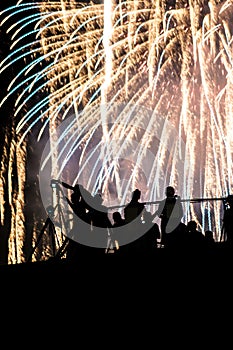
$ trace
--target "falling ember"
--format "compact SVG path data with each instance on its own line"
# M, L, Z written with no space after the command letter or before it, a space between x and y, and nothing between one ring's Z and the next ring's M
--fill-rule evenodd
M14 188L11 181L9 179L9 197L10 195L9 201L11 204L12 210L11 233L9 239L9 246L11 254L9 255L8 262L11 263L19 263L25 261L25 256L23 251L23 247L25 238L25 229L24 225L25 219L23 210L25 201L24 194L25 176L26 178L25 169L21 164L25 164L26 146L25 148L25 141L20 148L15 147L17 146L12 147L12 152L9 163L9 177L11 177L13 172L11 168L17 166L16 175L18 178L18 188Z
M9 141L8 137L6 135L6 147L4 147L0 175L1 193L0 197L1 203L1 225L2 229L4 226L9 228L8 238L9 246L8 263L17 263L24 262L25 260L23 249L25 238L25 229L24 224L25 220L24 213L24 206L25 200L24 191L25 179L26 175L24 166L25 162L26 148L25 142L24 141L20 148L17 148L17 139ZM10 222L7 222L9 213L4 212L6 203L11 213L11 218ZM0 233L3 234L3 228Z
M105 69L104 75L105 75L103 84L102 85L101 95L102 99L102 105L106 105L108 101L107 100L107 90L110 86L111 85L112 63L113 57L111 45L112 31L113 30L112 25L112 1L104 1L104 19L103 40L103 45L105 57Z
M67 180L66 173L74 155L78 158L75 176L67 179L74 182L82 179L83 185L93 193L100 187L108 191L111 185L116 193L116 201L121 204L128 200L131 192L137 184L143 188L143 201L153 201L163 199L166 185L172 184L181 198L215 198L224 197L232 192L232 179L233 127L232 118L233 106L232 85L233 1L206 0L196 1L105 1L101 3L68 1L41 1L32 5L23 1L14 7L7 9L1 14L2 24L6 25L21 13L22 19L9 26L8 32L12 35L12 52L0 64L0 72L3 72L23 58L26 63L10 85L8 93L1 105L12 95L18 95L15 116L18 120L17 131L21 138L19 146L40 119L44 123L38 135L40 139L47 128L51 132L71 117L72 122L55 134L51 141L56 152L47 156L57 168L54 174ZM211 201L198 204L186 202L184 221L197 220L201 230L214 230L216 240L220 239L222 220L221 201ZM32 105L27 111L23 110L25 103ZM112 204L106 195L106 205ZM28 27L28 35L24 34Z
M104 0L104 17L103 38L104 62L104 79L103 83L101 87L101 118L103 134L103 143L107 145L107 147L103 147L100 157L104 160L105 154L109 154L110 150L108 126L107 114L108 114L107 108L108 100L108 90L112 91L111 90L111 85L112 63L113 57L111 45L112 31L112 1L108 0ZM103 192L108 189L103 187L102 187ZM107 163L104 168L106 168Z

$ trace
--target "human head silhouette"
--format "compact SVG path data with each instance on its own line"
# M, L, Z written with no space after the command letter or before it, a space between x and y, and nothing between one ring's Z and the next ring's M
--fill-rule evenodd
M187 224L187 230L190 232L195 232L197 228L197 224L196 221L192 220L190 220Z
M210 230L206 230L205 233L205 237L210 240L213 240L213 232Z
M141 191L139 189L135 189L132 194L132 200L135 201L139 200L141 195Z
M166 196L169 197L173 197L175 193L175 191L173 187L172 186L168 186L167 188L166 186Z

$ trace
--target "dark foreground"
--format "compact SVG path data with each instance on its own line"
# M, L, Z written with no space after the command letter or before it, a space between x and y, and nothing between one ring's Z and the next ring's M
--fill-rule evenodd
M107 319L118 314L121 319L128 315L130 307L136 315L139 308L145 312L153 309L176 307L178 311L173 315L179 315L181 306L189 313L191 305L194 310L199 303L203 304L201 311L206 310L207 304L215 311L217 306L226 310L232 299L232 250L223 246L217 246L214 250L189 252L173 250L157 249L155 253L150 255L138 254L125 255L117 254L88 254L69 261L63 258L59 260L52 258L47 261L0 266L0 301L8 314L25 315L29 321L36 315L50 315L53 322L60 322L62 313L67 319L69 313L79 320L86 317L90 317L88 322L92 322L92 318L96 315L95 325L100 323L99 319L104 315Z
M55 337L60 344L62 335L68 348L66 339L73 339L77 342L84 333L84 341L89 345L90 338L96 343L98 338L101 346L106 339L106 333L110 336L111 346L116 337L121 340L121 347L125 342L125 334L127 334L131 345L133 337L137 342L142 335L141 328L151 329L142 340L145 348L145 338L155 340L161 337L161 332L155 322L166 332L171 329L174 334L174 326L178 329L177 333L180 345L180 332L184 335L184 326L197 335L197 328L202 329L205 335L211 319L215 327L226 321L225 315L221 318L216 317L216 311L226 312L232 304L232 254L229 248L222 246L218 246L213 250L192 252L173 250L159 249L152 255L137 254L88 254L69 261L65 259L57 260L53 258L47 261L4 266L0 266L0 287L1 315L2 323L6 325L8 341L16 338L18 345L19 339L12 330L14 325L18 332L20 325L23 333L20 338L23 344L32 336L32 345L47 344L47 338L50 334L53 348ZM195 319L196 324L194 328L190 325ZM134 330L129 332L130 326ZM98 337L94 336L98 332Z
M228 272L232 274L232 249L222 244L218 244L215 248L206 250L186 251L181 250L157 249L152 254L125 254L115 253L105 254L104 251L95 251L95 249L88 254L81 254L73 259L59 258L51 258L46 261L4 265L0 265L0 277L2 282L5 278L13 280L16 278L18 281L22 278L30 279L32 281L43 282L45 277L49 277L48 283L64 278L69 278L77 280L82 276L88 276L97 278L102 275L109 279L114 279L119 278L123 275L145 275L148 273L154 278L164 275L182 274L184 273L188 276L199 273L208 275L217 276L224 272Z

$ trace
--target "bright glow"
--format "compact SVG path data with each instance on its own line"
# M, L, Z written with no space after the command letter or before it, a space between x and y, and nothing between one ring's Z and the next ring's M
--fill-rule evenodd
M56 157L64 162L57 167L59 176L75 153L79 152L79 162L77 166L77 179L83 178L84 183L93 193L100 187L107 191L111 182L115 183L119 205L127 200L132 189L136 186L143 186L144 200L154 201L164 197L164 188L169 184L173 185L182 198L223 197L232 192L233 113L232 64L232 26L230 20L233 13L232 1L202 1L203 6L197 1L187 1L187 7L176 2L175 8L168 8L166 0L158 1L105 1L101 4L87 4L61 0L56 2L51 1L39 2L34 5L20 2L19 6L13 7L2 13L5 24L17 14L24 12L24 20L11 27L13 34L12 52L2 63L0 69L3 71L24 58L26 64L11 85L7 98L14 93L18 96L16 114L21 142L38 121L43 118L44 126L39 134L40 138L47 127L54 132L55 124L75 114L77 125L66 126L66 137L52 139L56 147L61 144L61 152L67 151L64 159L59 152ZM221 218L220 202L214 201L199 205L185 203L185 222L191 218L198 221L203 229L216 229L216 238L220 236ZM127 185L123 184L120 160L128 150L135 150L134 166L127 176ZM28 40L31 40L29 52L26 46L19 48L28 23ZM145 184L140 179L140 170L146 169L148 175ZM91 159L92 172L86 181L84 175ZM32 106L25 114L24 107L25 102L33 101ZM147 164L148 151L155 157ZM98 166L100 170L97 179L92 179ZM76 138L71 138L71 131L75 132ZM180 172L181 161L183 165L181 177ZM38 24L32 29L34 21ZM37 17L34 12L40 10Z

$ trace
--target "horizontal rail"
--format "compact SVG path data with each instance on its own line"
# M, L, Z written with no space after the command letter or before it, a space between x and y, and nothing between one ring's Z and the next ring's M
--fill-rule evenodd
M189 202L193 203L197 202L197 203L205 201L216 201L220 200L222 201L227 199L227 197L216 197L214 198L200 198L184 199L180 199L181 202ZM162 201L162 200L158 201L142 202L139 202L145 205L158 204ZM117 205L109 207L107 208L110 209L115 209L123 207L124 207L128 204L124 204L122 205Z

